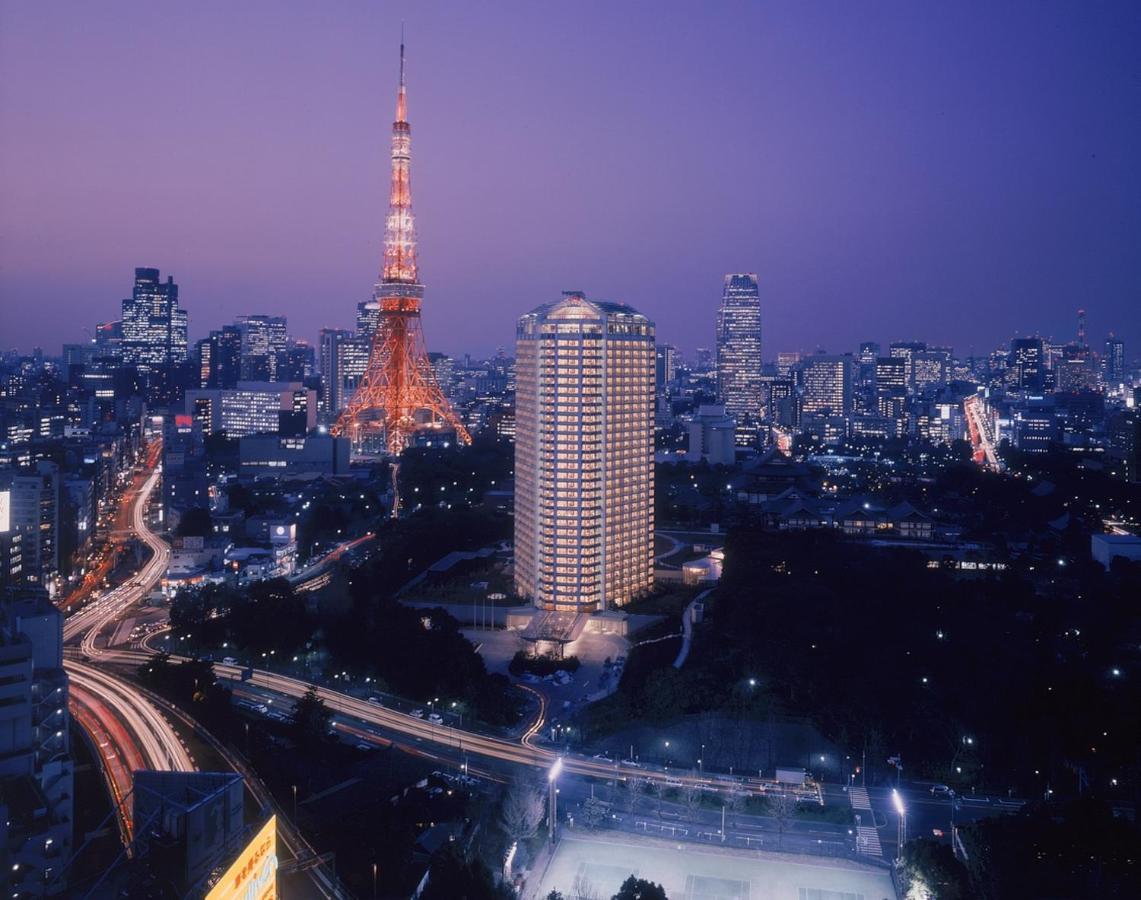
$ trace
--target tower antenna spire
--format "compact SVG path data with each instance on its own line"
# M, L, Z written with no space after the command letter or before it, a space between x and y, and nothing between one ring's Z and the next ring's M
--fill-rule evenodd
M460 443L470 444L471 436L452 408L436 378L425 345L420 316L424 288L419 280L411 189L411 129L407 117L403 23L400 48L400 81L391 140L391 177L380 278L374 288L372 305L378 312L367 366L349 403L341 411L331 431L333 435L349 437L354 458L366 458L384 449L392 462L394 502L392 512L396 516L400 505L397 474L399 456L420 431L451 430Z

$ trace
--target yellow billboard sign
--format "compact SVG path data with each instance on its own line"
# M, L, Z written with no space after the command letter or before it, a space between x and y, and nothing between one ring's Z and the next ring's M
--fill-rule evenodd
M204 900L278 900L277 877L276 816L271 816L217 883L206 896Z

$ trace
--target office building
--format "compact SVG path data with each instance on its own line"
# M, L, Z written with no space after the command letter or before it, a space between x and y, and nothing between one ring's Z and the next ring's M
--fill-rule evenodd
M74 837L74 762L70 753L70 717L68 713L68 680L62 666L62 615L41 591L7 597L0 606L0 838L0 854L5 854L4 870L12 897L36 897L62 895L67 888L67 867L71 859Z
M911 387L916 394L929 395L946 386L951 362L951 351L946 349L929 348L913 352L911 360Z
M875 411L878 416L893 423L894 436L901 436L907 430L908 412L907 370L906 360L900 357L879 357L875 364Z
M719 393L728 414L738 422L738 441L748 444L750 428L754 431L759 420L761 403L762 347L761 313L757 275L749 274L726 274L721 304L718 312L716 333L717 345L717 369Z
M349 459L350 441L328 435L288 436L258 434L242 437L239 442L239 472L242 477L253 477L269 475L286 478L310 477L314 475L333 476L347 476L350 471Z
M263 315L239 316L235 323L241 335L241 379L245 381L273 382L279 380L278 369L283 364L288 345L286 317Z
M618 607L653 587L654 444L653 424L655 368L654 324L624 304L587 300L582 293L572 292L521 317L517 326L516 399L515 585L517 592L545 611L587 613Z
M133 295L122 301L120 359L124 365L133 365L148 370L182 363L187 357L187 313L178 305L178 287L171 276L162 283L159 270L154 268L136 268Z
M1141 410L1135 409L1118 410L1110 416L1107 423L1107 452L1111 474L1120 480L1137 483L1141 481Z
M325 422L333 421L350 400L367 369L372 345L372 337L364 334L354 334L346 330L334 329L322 329L320 333L320 345L319 365L322 388L322 416Z
M290 433L303 432L315 427L317 408L316 391L296 382L288 383L242 382L233 390L205 389L192 389L185 392L185 411L201 428L204 434L223 432L230 438L239 438L254 434L281 433L283 424Z
M800 398L797 392L795 379L791 377L771 376L761 376L761 391L762 405L761 410L763 421L788 429L794 429L800 425Z
M242 333L237 325L228 325L218 330L212 331L204 343L204 350L201 358L200 387L233 389L241 378L242 344Z
M733 465L735 461L735 445L736 423L726 412L724 405L720 404L701 405L689 424L689 437L687 457L692 462L705 461L712 465Z
M853 359L851 355L832 355L818 354L804 359L801 364L802 390L802 416L845 416L852 411L852 371Z
M1016 338L1011 341L1008 367L1010 387L1029 394L1042 394L1045 389L1045 353L1042 338Z
M889 344L889 357L899 358L905 360L906 376L906 381L909 392L913 392L915 388L913 363L917 353L927 350L927 343L918 341L900 341Z
M40 461L33 465L0 471L0 490L8 495L7 515L0 514L0 531L6 528L21 533L21 564L23 579L27 584L41 586L51 591L55 588L54 581L60 570L60 469L54 462Z
M1127 376L1125 362L1125 348L1123 340L1111 336L1105 341L1103 361L1103 368L1105 383L1110 390L1116 389L1126 381Z
M856 382L856 399L861 412L874 412L876 407L875 396L875 381L876 360L881 357L880 344L872 341L861 342L857 359Z

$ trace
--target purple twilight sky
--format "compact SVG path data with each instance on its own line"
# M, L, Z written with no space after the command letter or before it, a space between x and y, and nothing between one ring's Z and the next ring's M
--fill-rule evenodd
M401 18L406 19L414 192L429 348L454 353L511 347L516 316L568 288L631 303L657 321L659 341L709 346L724 272L757 271L762 284L766 359L785 349L853 349L860 339L922 339L982 353L1019 332L1071 337L1076 307L1087 308L1091 343L1115 329L1133 357L1141 346L1141 2L1094 2L596 3L0 2L0 346L56 352L98 321L116 319L136 265L157 266L177 279L195 338L243 313L285 313L296 336L313 339L321 326L351 326L356 302L369 296L379 265Z

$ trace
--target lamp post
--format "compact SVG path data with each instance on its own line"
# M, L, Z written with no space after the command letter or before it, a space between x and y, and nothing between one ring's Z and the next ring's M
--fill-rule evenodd
M563 763L562 758L558 756L548 773L549 791L549 847L554 848L557 819L557 779L562 770Z
M898 816L897 858L897 862L901 860L902 856L902 847L906 837L905 822L905 816L906 812L901 795L896 789L892 789L892 800Z
M377 894L377 887L378 865L375 861L372 865L372 872L373 900L376 900Z

